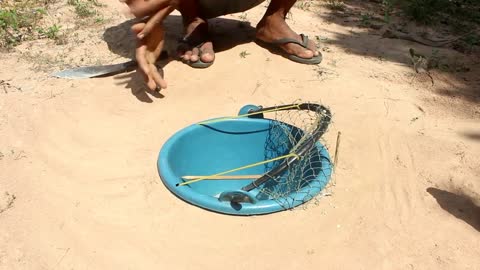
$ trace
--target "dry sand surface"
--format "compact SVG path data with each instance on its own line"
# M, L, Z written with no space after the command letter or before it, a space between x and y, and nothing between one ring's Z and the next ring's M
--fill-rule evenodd
M167 62L163 70L170 87L159 94L145 92L141 81L134 72L86 80L68 80L49 77L49 73L69 66L121 62L134 52L128 28L130 18L123 13L121 4L113 0L105 0L103 11L109 19L104 26L76 28L67 45L54 45L51 41L41 40L23 44L13 53L0 55L0 270L20 269L260 269L480 269L480 75L477 56L467 56L448 50L440 50L445 56L470 62L471 71L459 74L433 72L434 86L427 77L413 72L408 57L408 47L429 52L431 48L406 41L381 38L330 14L327 10L306 11L295 8L289 22L296 31L320 38L324 60L318 67L296 64L257 45L250 39L254 29L246 25L240 27L238 21L249 20L254 27L264 11L264 4L243 14L234 14L211 22L220 48L214 65L205 70L195 70L177 61ZM328 188L332 194L305 208L268 215L248 217L227 216L206 211L183 202L170 193L161 182L156 169L157 155L164 142L177 131L190 124L213 117L235 115L244 104L274 105L293 102L298 99L321 102L334 112L333 123L323 139L333 155L337 131L342 132L335 186ZM167 21L169 43L181 35L179 16L175 12ZM58 17L68 26L68 11L59 7Z

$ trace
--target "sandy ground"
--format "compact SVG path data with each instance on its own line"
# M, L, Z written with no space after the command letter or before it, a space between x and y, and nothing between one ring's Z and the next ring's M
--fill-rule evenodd
M135 72L80 81L50 78L47 73L68 66L120 62L131 53L127 27L129 18L122 15L120 2L109 0L103 12L111 12L110 20L104 26L76 29L78 41L58 47L44 40L20 46L15 53L1 55L0 85L0 269L378 269L480 269L480 121L478 60L470 72L460 74L434 73L435 86L421 74L414 76L407 54L409 47L427 51L432 49L406 41L384 39L344 22L345 18L331 19L324 10L320 13L295 9L289 22L296 31L321 36L324 61L318 66L299 65L272 53L251 41L252 28L239 26L238 21L215 20L212 24L222 47L213 66L204 70L195 70L177 61L168 62L163 70L170 87L159 94L146 93ZM174 196L164 187L156 171L157 155L164 142L176 131L195 122L213 117L233 115L245 104L273 105L298 100L319 101L332 109L334 120L323 140L333 153L338 130L342 132L335 186L330 187L332 194L307 208L261 216L237 217L212 213L185 203ZM170 39L180 36L178 14L169 18ZM247 13L247 18L254 26L265 9L261 5ZM450 57L474 61L474 57L444 51ZM246 17L235 14L225 18L242 21Z

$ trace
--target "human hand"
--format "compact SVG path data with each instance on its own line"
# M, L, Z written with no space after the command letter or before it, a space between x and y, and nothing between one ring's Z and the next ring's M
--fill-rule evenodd
M138 23L132 26L132 30L135 34L138 40L135 54L138 65L138 71L142 73L149 89L153 91L163 89L167 87L166 82L155 64L161 53L164 43L164 30L162 25L163 21L178 5L178 0L119 0L127 4L132 14L138 18L149 17L145 22Z
M126 3L134 16L138 18L150 17L141 31L137 32L137 38L142 39L149 34L154 30L155 26L162 23L165 18L174 10L178 7L178 0L119 0L122 2Z
M135 53L138 66L138 71L142 74L149 89L153 91L167 88L167 84L160 72L155 64L161 53L164 43L164 30L161 24L155 24L152 29L152 33L142 39L138 39ZM145 28L147 24L142 22L132 26L132 31L137 34L142 32Z

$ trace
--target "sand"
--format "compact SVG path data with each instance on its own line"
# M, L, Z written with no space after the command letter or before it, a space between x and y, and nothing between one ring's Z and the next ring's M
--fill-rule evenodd
M20 46L14 53L0 55L0 183L0 269L267 269L480 269L480 122L478 58L443 49L446 56L471 62L472 71L464 73L432 73L435 84L422 74L415 74L408 60L408 47L429 52L431 48L403 40L384 39L329 13L324 9L311 11L295 8L289 21L293 29L313 37L321 36L324 61L318 66L299 65L271 52L251 42L252 28L238 24L245 16L234 14L213 22L221 49L213 66L204 70L195 70L177 61L171 61L163 68L170 87L159 94L146 92L135 72L84 80L68 80L49 77L49 72L72 66L100 63L107 64L124 61L132 52L127 25L130 18L123 13L121 4L113 0L104 0L112 19L104 26L76 29L80 41L57 47L45 39ZM169 192L162 183L156 168L157 155L164 142L177 131L195 122L214 117L235 115L244 104L275 105L298 100L319 102L329 107L334 115L333 123L322 140L333 155L337 133L342 133L335 184L328 189L332 194L305 208L263 216L239 217L216 214L185 203ZM167 23L170 39L181 36L178 14L174 13ZM263 4L247 13L246 19L254 26L265 9Z

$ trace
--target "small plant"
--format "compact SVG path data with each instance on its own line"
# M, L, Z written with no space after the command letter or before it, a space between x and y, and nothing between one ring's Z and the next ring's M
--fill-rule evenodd
M316 35L315 38L317 51L319 49L321 49L323 41L326 40L324 37L324 40L322 40L322 38L320 36Z
M315 66L314 71L318 80L321 81L323 81L330 78L337 77L338 75L338 73L334 71L324 67L320 66Z
M371 22L373 17L372 14L368 13L364 14L361 14L360 22L360 26L361 25L365 27L367 27L371 25L373 23Z
M247 18L247 13L242 13L239 17L241 21L245 22L248 21Z
M346 6L345 5L342 1L338 0L329 0L325 1L327 2L326 6L330 9L336 11L342 11L342 12L346 10Z
M249 55L251 54L246 51L243 51L239 54L241 58L246 58L247 55Z
M406 15L418 22L425 24L435 24L440 22L449 24L453 26L458 25L465 27L466 22L480 23L480 14L478 11L480 7L478 0L404 0L399 2Z
M391 19L391 15L393 10L394 0L383 0L382 3L383 8L384 12L384 20L386 24L390 23Z
M97 12L94 7L94 6L98 6L100 5L97 1L93 0L68 0L68 4L73 6L75 8L75 12L79 17L84 18L93 16L97 14Z
M21 41L35 39L37 34L34 30L39 21L46 13L44 7L37 4L36 1L0 1L0 49L8 49L18 45Z
M105 18L102 16L97 16L95 19L95 23L96 23L100 24L105 22Z
M440 51L437 49L432 49L432 52L430 56L429 63L429 68L433 69L436 68L441 68L442 64L441 65L442 56L440 55Z
M38 31L40 35L44 36L50 39L55 40L59 38L59 34L61 26L55 24L45 29L40 28L36 31Z
M303 10L309 10L312 4L312 0L301 0L297 1L294 5L295 7L300 9Z
M429 58L428 59L428 69L437 69L444 72L466 72L470 71L470 68L464 63L455 59L449 59L442 55L440 53L438 49L433 49L431 54Z
M462 38L462 42L463 41L467 44L473 47L474 46L480 46L480 36L474 33L471 33Z
M0 10L0 28L5 29L9 28L18 29L18 16L16 10L2 10L4 9Z

